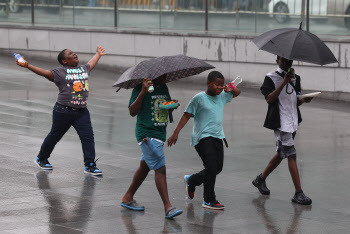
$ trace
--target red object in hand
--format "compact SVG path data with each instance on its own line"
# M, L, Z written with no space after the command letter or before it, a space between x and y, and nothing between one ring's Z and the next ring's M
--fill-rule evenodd
M235 86L234 82L230 82L228 85L231 90L232 90L237 87Z

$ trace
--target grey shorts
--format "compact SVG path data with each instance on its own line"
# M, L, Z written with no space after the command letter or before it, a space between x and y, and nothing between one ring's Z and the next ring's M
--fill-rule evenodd
M294 146L294 139L296 132L291 133L285 132L279 130L275 130L274 132L276 141L276 151L281 155L279 156L283 159L296 154L296 150Z

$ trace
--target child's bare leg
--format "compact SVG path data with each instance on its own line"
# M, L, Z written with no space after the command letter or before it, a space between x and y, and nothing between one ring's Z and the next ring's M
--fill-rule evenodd
M125 194L122 198L122 202L131 202L133 199L133 197L136 192L147 176L150 170L149 169L145 161L142 160L141 159L139 168L136 171L133 177L132 183L131 183L129 188Z
M166 213L170 207L171 209L171 205L169 199L167 187L166 174L166 167L164 166L156 170L155 171L155 182L159 193L163 202L165 211Z
M281 163L282 159L280 158L280 154L278 153L276 153L270 161L264 171L263 170L262 176L263 178L267 178L272 171Z
M288 165L291 176L295 187L296 191L300 191L301 189L300 178L297 165L296 159L296 155L292 155L288 157Z

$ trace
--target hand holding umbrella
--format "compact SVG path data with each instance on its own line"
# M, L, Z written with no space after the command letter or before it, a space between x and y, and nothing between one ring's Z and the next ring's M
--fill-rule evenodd
M129 89L134 88L141 83L143 83L143 87L142 91L145 96L149 87L153 86L153 81L158 84L157 80L161 79L165 83L188 77L199 74L215 67L201 60L192 57L181 55L176 55L174 56L166 56L149 59L150 60L145 60L136 65L131 67L120 76L113 86L119 88L117 92L122 88ZM172 122L172 113L171 113L174 109L168 112L170 122Z
M311 63L320 65L324 65L338 62L334 55L324 42L323 42L315 35L301 29L302 24L301 22L299 29L295 28L285 28L277 29L266 32L252 40L259 49L272 53L283 58L288 62L293 62L293 60ZM310 102L311 98L307 97L302 99L303 102ZM290 81L290 75L286 75L285 80L284 82ZM321 94L321 92L315 92L317 93L312 93L313 97ZM290 70L287 74L291 74Z
M165 83L173 81L202 73L202 72L213 68L215 67L201 60L192 57L181 55L176 55L174 56L166 56L154 58L147 60L145 60L136 65L131 67L120 76L113 86L116 87L128 89L136 87L138 84L142 83L142 78L148 78L152 80L165 75Z
M142 82L142 88L141 92L145 94L148 92L150 92L149 89L150 91L150 87L153 87L153 83L151 79L147 78L144 78ZM153 92L154 88L153 90L151 92Z
M285 28L277 29L266 32L255 38L251 41L260 49L290 60L294 60L299 61L322 65L338 62L334 55L326 45L325 43L320 40L317 36L309 32L302 30L302 22L299 28Z

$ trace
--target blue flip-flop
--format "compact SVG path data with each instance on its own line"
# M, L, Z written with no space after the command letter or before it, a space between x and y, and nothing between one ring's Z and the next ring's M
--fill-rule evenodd
M120 205L125 208L136 211L143 211L145 210L144 206L139 205L134 199L133 201L129 202L125 203L127 202L121 202L121 204Z
M165 218L170 219L171 219L183 213L184 212L180 209L176 209L175 207L170 207L172 208L169 208L167 212L165 214Z

